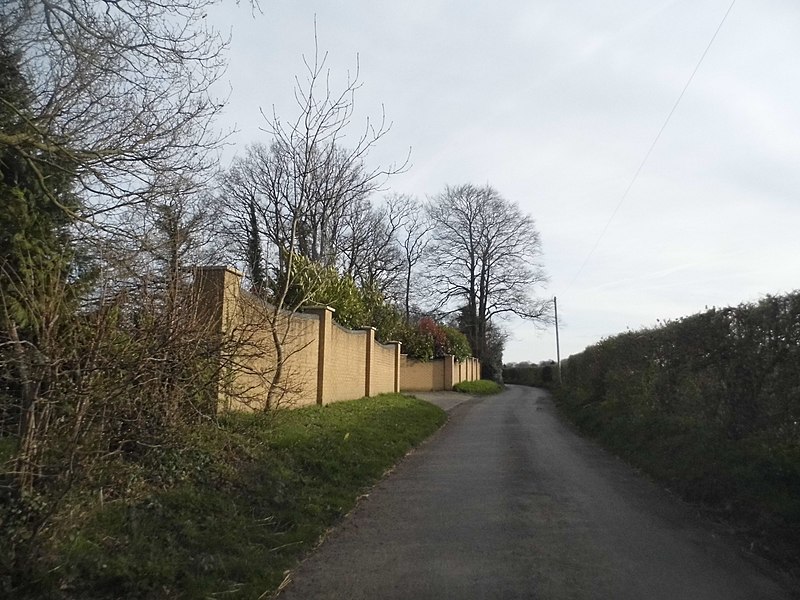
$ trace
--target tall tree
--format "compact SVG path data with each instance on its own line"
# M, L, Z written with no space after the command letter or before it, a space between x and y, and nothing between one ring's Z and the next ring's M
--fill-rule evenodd
M14 439L14 460L0 464L1 493L19 503L0 520L10 515L31 538L37 535L82 464L103 460L141 440L130 422L150 423L164 391L161 386L164 356L174 356L174 347L153 352L134 325L149 322L154 346L167 337L141 305L125 301L125 296L95 285L90 293L79 285L82 266L77 259L85 253L87 263L104 264L107 236L151 250L161 258L168 287L173 289L187 240L186 215L178 205L160 202L179 180L184 192L203 184L213 166L208 153L220 143L211 122L222 106L209 92L221 70L224 41L205 24L206 0L168 0L164 1L8 0L0 3L0 323L0 435ZM127 218L132 208L146 207L147 223ZM22 561L13 535L11 544L0 543ZM186 382L186 369L175 370L175 381ZM147 406L137 401L147 395L155 401ZM150 305L162 310L163 295ZM132 263L121 270L134 271Z
M403 258L398 239L401 227L407 216L406 206L392 197L387 198L383 205L376 207L366 198L345 218L345 233L340 252L340 270L354 279L360 287L372 289L388 296L398 296L403 268Z
M281 316L284 310L291 314L314 297L314 288L299 280L309 276L317 285L343 265L343 249L352 232L349 228L361 221L352 217L364 210L370 194L381 188L387 177L403 169L405 165L369 168L364 161L371 150L390 128L383 117L376 123L367 120L362 131L344 145L344 138L351 130L355 92L360 86L357 70L340 91L331 87L325 57L316 49L312 60L306 61L305 80L299 79L295 94L298 112L294 120L284 121L275 114L267 119L266 130L272 137L271 144L251 146L243 157L237 158L221 180L226 194L231 199L229 220L239 239L236 244L245 254L238 259L247 263L253 280L258 268L248 241L258 239L266 241L265 254L271 259L268 300L273 304L271 314L265 316L275 350L275 367L265 406L274 407L278 399L275 394L285 386L283 367L288 357L285 352L290 320ZM252 217L256 213L257 231Z
M404 195L395 195L389 199L398 215L398 226L397 237L403 259L403 305L405 321L408 325L410 321L412 301L414 297L413 284L415 269L425 255L430 240L429 235L432 227L430 220L426 218L422 205L415 197Z
M231 219L243 233L251 230L250 209L254 208L258 216L260 234L270 247L267 254L275 258L280 274L290 273L290 266L280 261L295 255L327 267L332 266L348 270L346 250L361 247L365 234L359 227L376 233L375 220L381 218L370 209L369 195L383 186L387 177L402 170L406 164L368 168L365 159L373 147L389 131L384 116L377 125L368 120L353 144L345 146L343 142L352 118L354 95L359 86L358 74L338 92L330 88L326 73L325 58L315 51L314 60L307 62L306 84L297 87L298 116L287 123L275 115L267 119L266 129L273 137L270 145L256 144L248 148L244 156L237 158L222 180L222 187L233 200Z
M536 287L546 282L545 272L540 262L541 252L540 236L531 217L523 213L518 205L505 199L491 186L461 185L447 188L432 199L427 208L433 229L427 260L429 279L438 301L438 308L450 313L460 312L462 325L476 357L484 361L496 352L497 340L488 338L492 318L514 315L534 321L547 319L550 303L535 296Z
M72 267L71 214L79 205L72 191L73 179L69 164L43 147L45 137L31 122L31 106L34 95L20 67L20 55L9 47L6 39L0 38L0 133L19 141L14 145L0 143L0 251L0 435L13 435L19 440L14 473L19 489L28 490L32 488L42 450L38 434L49 426L51 411L42 398L56 382L55 346L63 332L63 321L75 307L74 287L68 280Z
M266 289L266 279L264 257L263 259L262 243L255 204L252 200L248 205L246 237L246 262L254 291L257 295L261 295Z

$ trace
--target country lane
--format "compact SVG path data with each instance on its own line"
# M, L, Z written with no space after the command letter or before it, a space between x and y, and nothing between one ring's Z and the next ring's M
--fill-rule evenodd
M679 501L594 444L578 437L558 416L546 391L510 385L503 393L453 406L445 427L403 460L369 495L295 572L280 598L285 600L428 599L467 599L752 600L797 598L790 584L746 556Z

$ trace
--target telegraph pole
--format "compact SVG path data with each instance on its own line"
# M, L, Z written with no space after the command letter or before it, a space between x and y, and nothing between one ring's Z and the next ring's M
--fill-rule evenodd
M555 326L556 339L557 357L557 365L558 379L560 385L562 382L561 366L560 353L560 346L559 335L558 320L557 297L554 296L553 300L554 302Z

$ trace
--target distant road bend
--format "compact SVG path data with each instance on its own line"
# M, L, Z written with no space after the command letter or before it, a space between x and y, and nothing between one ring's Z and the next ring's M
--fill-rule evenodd
M610 455L578 437L560 422L546 392L512 385L502 395L467 402L452 409L449 424L399 465L296 571L281 599L416 599L479 599L738 600L774 600L800 597L787 583L744 557L729 541L719 538L687 508Z

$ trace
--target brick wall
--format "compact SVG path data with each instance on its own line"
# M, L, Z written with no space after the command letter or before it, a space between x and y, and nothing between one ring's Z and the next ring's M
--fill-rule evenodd
M228 267L204 267L195 269L195 296L201 317L208 327L210 336L220 340L220 369L217 389L218 405L221 410L262 410L267 407L268 391L273 390L271 407L327 403L400 390L400 344L396 342L385 345L376 342L373 328L355 331L341 327L333 321L334 311L328 307L308 307L302 314L280 311L241 289L241 273Z
M395 380L396 368L395 363L398 358L395 345L384 345L377 342L373 347L371 382L371 390L372 394L388 393L399 391Z
M476 359L471 357L461 361L456 361L454 368L453 385L463 381L470 381L480 379L480 362Z
M454 385L463 381L470 381L480 379L480 364L478 360L470 357L462 361L456 361L453 356L449 356L431 361L421 362L411 359L406 355L402 355L400 371L400 390L404 392L451 390Z
M242 274L230 268L206 267L195 271L195 292L203 319L214 333L222 339L218 385L218 404L221 409L234 410L263 410L266 406L268 389L275 388L271 402L273 406L316 403L320 319L318 315L280 312L258 298L242 290L240 286ZM279 361L278 344L281 356Z
M326 386L326 392L324 400L335 401L358 398L365 395L366 387L366 358L368 335L366 331L351 331L333 322L331 340L332 351L330 358L330 363L326 365L326 379L330 379L330 387Z

